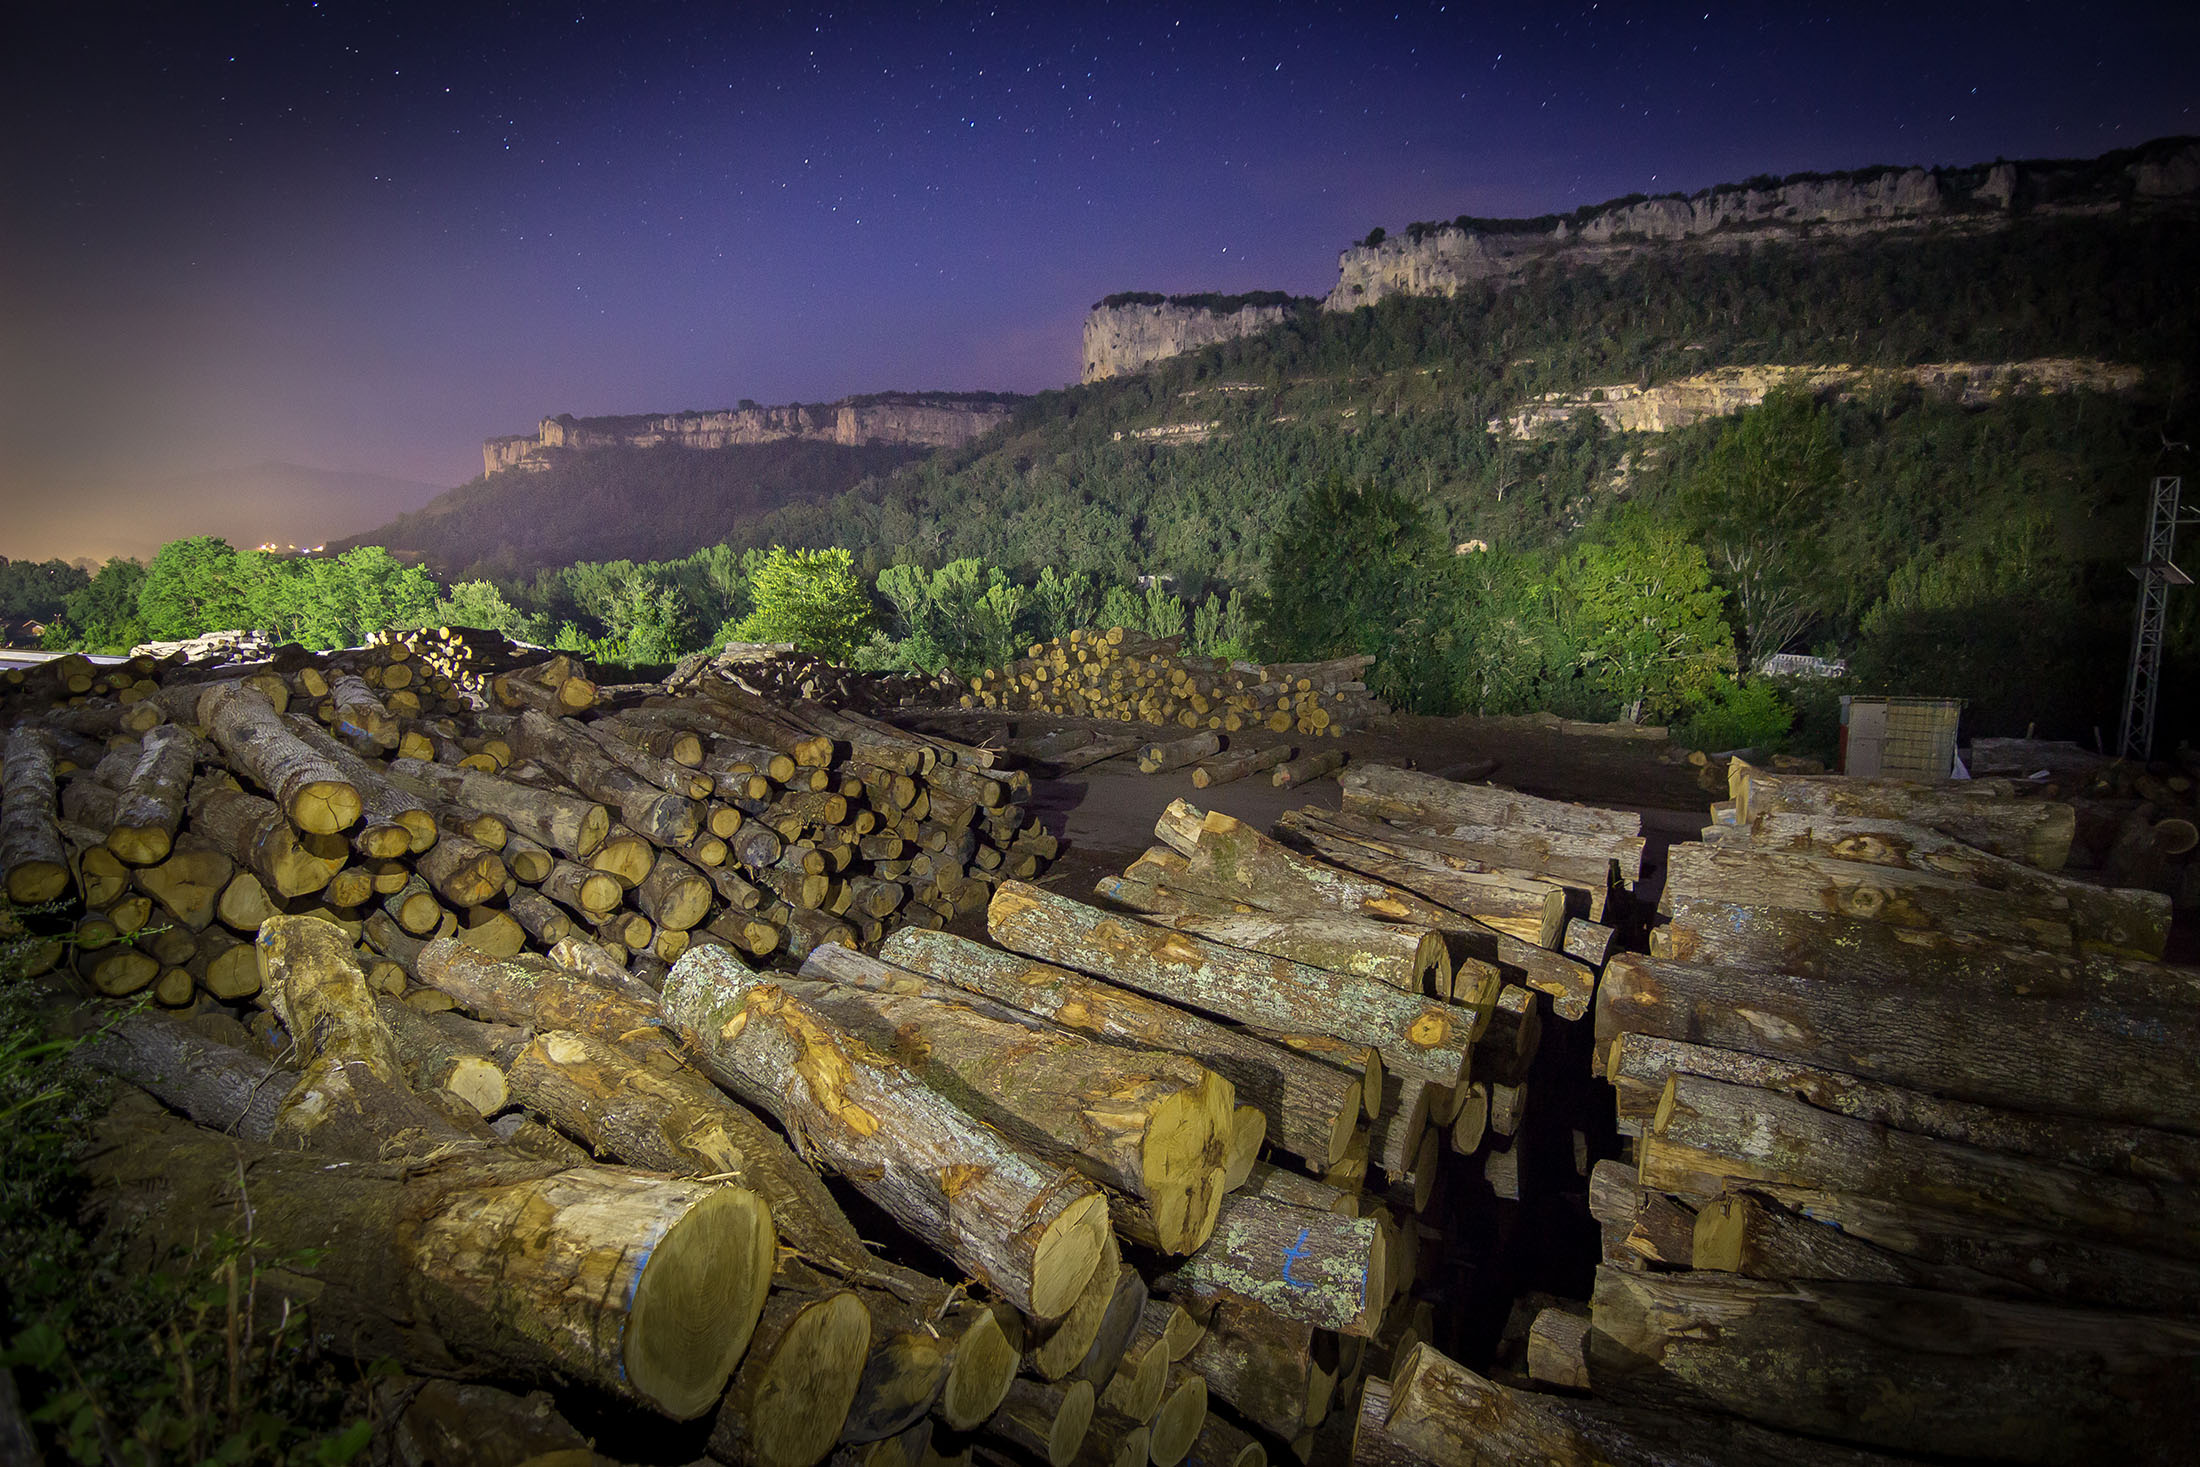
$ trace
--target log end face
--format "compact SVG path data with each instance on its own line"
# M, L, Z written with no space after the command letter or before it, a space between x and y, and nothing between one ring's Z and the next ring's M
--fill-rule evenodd
M1098 1191L1088 1191L1067 1204L1046 1227L1034 1249L1031 1284L1031 1311L1041 1319L1059 1318L1079 1299L1103 1258L1112 1226L1104 1197Z
M992 1309L979 1309L957 1342L953 1361L937 1402L938 1415L950 1428L959 1431L974 1430L994 1414L1005 1399L1017 1373L1021 1354Z
M746 1189L724 1185L708 1192L673 1223L641 1260L631 1292L621 1350L620 1373L625 1383L651 1406L678 1421L699 1417L717 1402L748 1344L763 1307L772 1277L776 1238L767 1204Z

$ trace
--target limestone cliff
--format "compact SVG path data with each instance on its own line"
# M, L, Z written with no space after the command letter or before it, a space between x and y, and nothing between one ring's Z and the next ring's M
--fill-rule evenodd
M1489 431L1502 437L1524 437L1568 423L1580 411L1592 412L1610 431L1664 433L1756 406L1772 389L1796 385L1812 391L1854 391L1905 383L1973 407L2010 396L2078 391L2131 392L2143 377L2137 366L2066 358L2049 358L2005 363L1943 363L1887 369L1849 366L1750 365L1722 368L1645 388L1628 383L1594 387L1577 393L1549 393L1489 422Z
M1150 362L1263 331L1284 322L1294 311L1315 305L1311 298L1295 298L1276 291L1236 296L1165 296L1149 293L1127 293L1109 297L1093 307L1084 324L1082 381L1088 383L1139 370Z
M543 418L535 434L490 438L483 445L484 475L512 468L545 469L561 454L612 448L670 446L705 450L795 440L852 446L883 445L940 448L959 447L1005 421L1020 399L1008 394L923 394L887 393L848 398L831 404L800 404L653 415L583 418L565 415Z
M1395 238L1378 232L1339 255L1339 281L1324 302L1325 310L1351 310L1396 295L1451 295L1483 281L1502 286L1537 261L1591 265L1628 256L1646 245L1692 242L1711 248L1734 248L1756 241L1928 229L1992 230L2026 213L2092 213L2193 200L2200 192L2200 141L2177 137L2088 161L2000 163L1961 169L1891 168L1724 185L1684 197L1632 198L1559 216L1528 220L1459 220L1414 225Z

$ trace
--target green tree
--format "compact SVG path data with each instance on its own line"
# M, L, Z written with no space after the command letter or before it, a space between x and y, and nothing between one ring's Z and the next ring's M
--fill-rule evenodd
M164 543L147 567L139 595L139 615L149 640L180 640L213 631L248 627L250 620L251 588L239 555L226 540L212 536L198 536Z
M148 639L138 612L140 592L146 577L145 566L133 559L118 557L108 560L86 586L67 597L61 620L51 627L43 644L52 650L78 650L102 653L121 653Z
M1186 612L1182 600L1157 582L1148 585L1145 592L1142 625L1149 635L1159 638L1164 638L1182 635L1186 628Z
M1101 628L1123 627L1129 630L1140 630L1144 627L1145 604L1135 593L1120 585L1109 585L1101 602L1098 624Z
M1734 598L1750 666L1779 652L1806 630L1819 611L1819 582L1823 569L1824 526L1840 471L1840 451L1832 414L1804 390L1781 387L1726 428L1698 472L1682 489L1681 504L1698 528L1719 579Z
M91 578L84 570L59 559L37 562L22 560L9 561L0 556L0 619L29 618L47 622L64 614L67 600L87 586Z
M514 608L496 584L485 579L455 583L436 604L434 618L439 624L495 631L521 641L542 642L547 634L539 618Z
M1584 631L1583 650L1590 678L1614 697L1625 721L1675 714L1706 697L1735 666L1734 643L1704 553L1682 531L1637 509L1617 515L1606 538L1586 546L1570 558L1571 577Z
M1092 626L1098 611L1100 596L1092 577L1083 571L1060 572L1051 563L1043 568L1032 590L1036 639L1046 640L1065 636L1072 630Z
M1384 654L1401 627L1421 610L1418 602L1426 565L1441 550L1428 512L1397 494L1332 474L1298 496L1270 545L1265 572L1267 590L1258 625L1258 640L1265 653L1276 660L1300 661L1357 653Z
M739 639L760 642L784 642L836 662L850 659L868 636L877 620L869 595L854 570L852 556L846 549L792 550L775 546L758 570L753 583L755 610L738 625Z

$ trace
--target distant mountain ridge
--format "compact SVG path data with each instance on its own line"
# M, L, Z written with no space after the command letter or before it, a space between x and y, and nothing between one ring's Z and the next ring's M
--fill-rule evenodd
M2188 208L2200 194L2200 139L2173 136L2086 160L2003 160L1961 168L1879 167L1833 173L1804 173L1718 185L1690 195L1628 196L1563 214L1514 219L1472 217L1411 224L1395 236L1380 228L1340 253L1338 281L1320 305L1332 313L1372 306L1394 296L1452 296L1480 284L1509 285L1537 264L1614 266L1648 249L1685 244L1730 251L1756 244L1889 233L1980 232L2004 228L2019 220ZM1096 304L1085 321L1083 381L1091 382L1140 370L1155 361L1273 328L1303 305L1274 291L1227 298L1120 292Z
M766 406L745 402L733 409L582 418L566 414L542 418L534 435L509 435L484 441L484 475L512 468L542 470L564 452L586 452L615 447L646 448L664 446L709 450L793 440L834 444L843 447L878 445L926 448L959 448L1005 420L1023 398L1015 394L882 392L846 398L833 403Z

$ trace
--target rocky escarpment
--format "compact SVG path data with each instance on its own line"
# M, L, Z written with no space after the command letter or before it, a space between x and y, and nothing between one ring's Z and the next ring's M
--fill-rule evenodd
M1901 368L1871 368L1851 366L1750 365L1723 368L1648 387L1619 384L1545 395L1489 422L1489 431L1501 437L1526 437L1567 424L1580 412L1593 413L1609 431L1664 433L1757 406L1771 390L1795 386L1814 392L1867 390L1907 383L1975 408L2014 395L2087 391L2125 393L2137 389L2144 373L2136 366L2070 358L2045 358L2007 363L1940 363Z
M1138 370L1154 361L1266 330L1287 320L1293 312L1315 306L1315 300L1271 292L1232 296L1165 296L1152 293L1132 292L1111 296L1094 305L1084 324L1082 381L1088 383Z
M2192 201L2200 192L2200 141L2182 137L2085 161L2006 162L1961 169L1891 168L1724 185L1692 195L1626 199L1560 216L1523 220L1458 220L1416 224L1394 238L1379 230L1339 255L1340 279L1323 304L1329 310L1352 310L1394 295L1450 295L1480 283L1504 284L1542 260L1591 265L1627 256L1647 245L1689 242L1725 249L1763 240L1838 236L1899 230L1997 228L2024 214L2097 213Z
M871 445L957 448L1005 421L1021 399L1011 394L921 394L887 393L848 398L831 404L796 404L764 407L748 404L732 409L652 415L582 418L566 415L543 418L535 434L490 438L483 445L484 475L511 468L544 469L563 454L619 447L671 446L704 450L796 440L853 447Z

